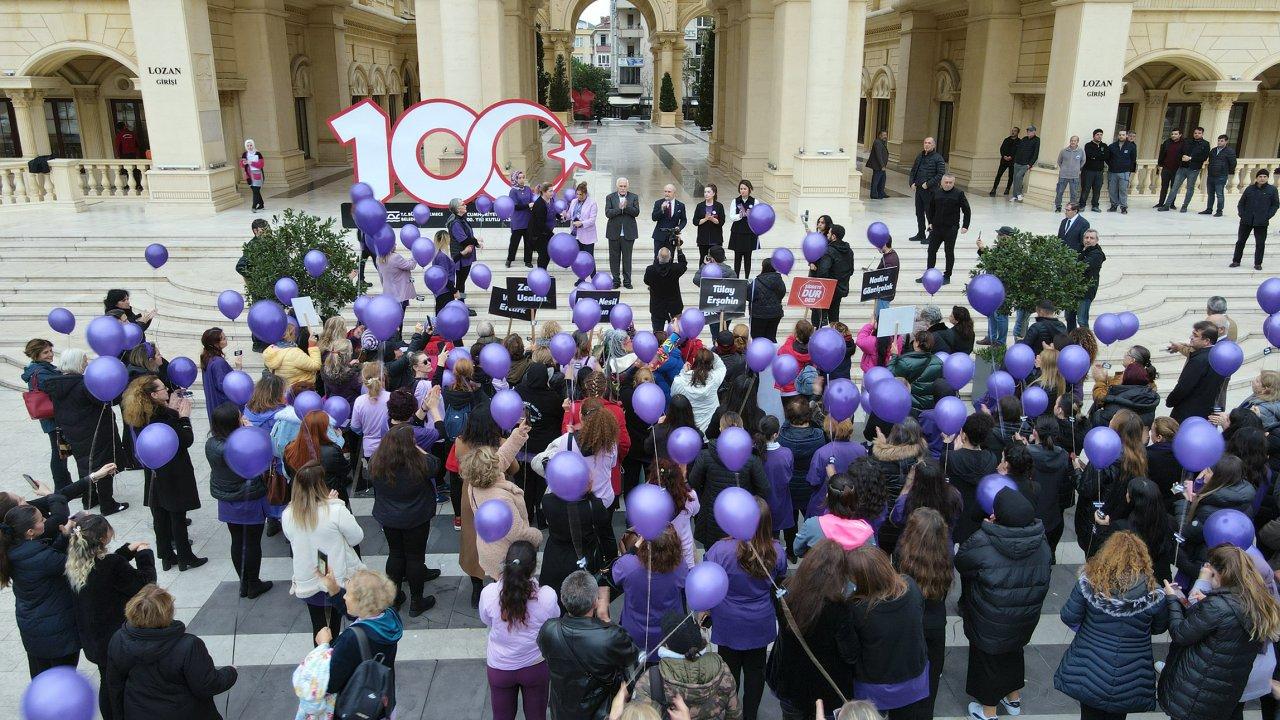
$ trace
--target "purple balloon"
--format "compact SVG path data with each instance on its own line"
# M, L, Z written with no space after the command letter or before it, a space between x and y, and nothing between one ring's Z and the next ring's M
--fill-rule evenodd
M1009 489L1015 492L1019 492L1016 483L1007 476L996 473L992 473L982 478L979 482L977 490L977 500L984 513L989 516L993 514L996 496L1005 489Z
M889 380L894 378L893 374L886 367L878 366L874 366L866 371L864 375L864 387L869 388L873 387L883 380Z
M550 275L544 268L533 268L528 272L526 281L531 291L537 296L546 297L550 290L552 282Z
M493 209L496 215L502 220L510 220L513 215L515 206L514 200L508 196L500 196L494 200L494 204ZM575 496L574 500L579 499Z
M645 363L651 362L656 355L659 348L658 341L652 332L648 331L638 331L632 339L633 350L641 361Z
M376 235L380 229L386 225L387 213L382 203L371 197L354 202L352 212L353 218L358 228L368 236Z
M497 498L482 502L476 509L474 515L474 524L478 537L486 543L493 543L505 538L510 531L514 520L510 505Z
M1008 373L1004 371L994 371L988 378L988 393L993 397L998 399L1010 395L1014 394L1016 384L1013 377Z
M166 247L159 243L152 243L147 246L144 252L145 259L149 265L155 269L159 268L167 262L169 255Z
M245 303L243 297L239 292L227 289L221 292L218 297L217 304L220 312L229 320L235 321L243 311Z
M557 214L561 214L565 212L568 206L564 200L560 198L555 198L552 202L552 210Z
M495 342L484 345L479 354L481 368L492 378L504 379L510 370L512 362L509 351L500 343Z
M447 306L438 313L436 325L438 331L445 339L455 342L460 341L468 332L470 325L470 315L466 307Z
M1274 346L1280 347L1280 313L1276 313L1268 316L1263 323L1263 332L1269 343Z
M566 187L563 191L562 195L565 200L571 202L578 197L577 196L576 189L573 187Z
M286 315L281 306L271 300L259 300L249 308L248 317L248 325L254 337L263 342L270 344L277 342L283 337L287 323Z
M1257 301L1262 310L1269 315L1280 311L1280 278L1276 277L1271 277L1262 282L1258 287L1256 294Z
M934 268L927 268L922 277L922 284L924 288L929 295L933 295L940 290L944 282L944 277L941 271Z
M364 323L367 329L380 341L385 341L394 336L398 330L403 320L404 307L394 297L387 295L376 295L371 298L364 312Z
M789 274L794 264L794 255L788 248L776 248L771 255L771 261L776 271L782 274Z
M840 332L830 327L823 327L814 332L810 339L808 347L813 364L824 373L829 373L843 362L846 354L846 340Z
M1026 387L1021 398L1024 416L1031 418L1035 418L1045 413L1049 404L1049 398L1045 390L1038 386Z
M660 486L646 483L641 483L626 496L626 513L628 524L647 540L654 541L664 533L675 514L674 502L671 495Z
M799 363L793 355L787 354L779 354L771 361L771 373L776 384L780 386L785 386L790 384L794 381L800 370Z
M412 211L414 222L419 226L424 226L428 224L432 213L431 208L424 204L420 203L415 205Z
M55 332L66 334L70 334L74 329L75 325L75 317L67 308L61 307L57 307L50 311L47 318L50 326Z
M651 381L642 383L634 389L632 403L636 415L650 425L657 423L664 413L666 405L666 397L661 388Z
M324 411L324 400L319 394L312 390L305 390L294 397L292 405L297 415L300 419L305 419L308 414L314 411Z
M353 203L362 200L374 198L374 192L372 188L369 184L362 182L357 182L351 186L349 195Z
M91 720L95 717L98 705L94 688L89 681L78 673L74 667L60 666L39 673L23 691L20 716L28 720Z
M756 337L749 342L745 351L746 365L754 372L759 373L769 366L777 354L777 345L766 337Z
M296 281L291 277L282 277L275 282L274 289L274 294L281 304L287 306L291 304L292 300L298 296L299 292L299 288Z
M1212 466L1219 460L1225 449L1225 443L1221 435L1215 427L1206 421L1193 423L1188 421L1183 423L1175 436L1173 444L1174 455L1183 468L1191 472L1198 472Z
M973 359L966 354L958 353L952 353L943 362L943 377L951 387L958 391L968 384L973 378L975 368Z
M449 277L445 270L440 267L432 264L424 273L424 282L430 292L434 295L438 295L448 285Z
M1092 429L1084 436L1084 450L1088 457L1089 464L1095 468L1105 468L1110 466L1121 456L1123 449L1123 442L1117 432L1107 426L1099 426Z
M561 365L566 365L572 360L576 353L576 344L572 336L567 333L561 332L551 337L548 343L549 348L554 360Z
M1076 383L1082 380L1089 371L1091 360L1088 352L1079 345L1074 344L1065 347L1060 351L1058 359L1058 369L1068 383Z
M369 243L375 255L380 257L389 254L394 250L396 237L394 232L389 225L383 225L378 232L370 237Z
M867 231L867 239L875 248L882 248L891 240L891 235L887 226L882 222L876 221L869 225Z
M470 353L465 347L455 347L449 351L446 357L446 368L451 371L457 362L462 359L473 360ZM446 383L447 386L453 383Z
M182 388L189 388L195 381L197 377L197 368L195 363L187 357L180 356L172 359L169 363L167 372L170 381L175 385Z
M103 315L93 319L86 328L86 339L91 348L100 356L115 356L125 349L125 332L119 320L113 316Z
M469 278L478 287L482 289L489 289L492 279L492 273L490 268L486 265L482 263L474 263L471 267Z
M305 271L313 278L318 278L324 273L328 266L328 258L324 253L318 250L311 249L304 256L303 263Z
M616 329L621 330L625 330L631 326L634 318L632 309L628 304L619 302L610 310L609 321L611 326Z
M894 424L901 422L909 415L912 406L910 392L897 380L878 383L871 387L871 411L874 415L887 422Z
M847 378L837 378L828 384L823 395L823 403L829 415L837 421L841 421L851 418L859 405L860 394L855 384Z
M238 405L245 405L251 397L254 387L254 383L250 376L242 371L232 371L223 378L221 387L223 394Z
M600 303L595 298L581 298L574 304L572 315L573 321L578 330L587 333L599 323L601 315Z
M1240 368L1244 360L1244 354L1242 348L1236 343L1228 339L1224 339L1216 342L1209 352L1209 361L1213 371L1224 377L1229 377Z
M140 326L131 322L126 322L121 325L124 335L124 341L122 350L130 350L134 348L144 340L144 334Z
M591 275L595 270L595 263L592 255L584 251L580 251L572 263L571 268L577 278L581 280Z
M504 432L509 432L519 424L524 412L524 403L520 396L515 390L504 389L497 392L490 403L490 411L494 420ZM492 343L485 347L495 347L506 352L500 343ZM484 354L482 350L482 362Z
M1249 516L1239 510L1231 509L1220 509L1211 514L1204 524L1203 531L1204 541L1206 548L1213 548L1222 544L1228 544L1243 549L1249 549L1255 541L1255 531L1253 523Z
M571 266L577 257L579 251L577 239L568 233L562 232L557 232L551 238L548 244L548 252L551 259L556 264L566 268Z
M748 212L748 225L753 233L760 235L767 233L774 225L776 218L775 212L770 205L763 203L756 203Z
M939 429L946 435L953 435L959 432L967 418L965 403L956 396L947 396L938 400L934 408L934 417Z
M728 487L717 495L713 508L715 521L729 536L744 542L751 540L754 536L761 520L761 510L754 495L740 487Z
M809 263L815 263L825 254L827 246L827 238L820 233L816 232L811 232L806 234L802 241L802 254Z
M1024 343L1014 343L1007 348L1003 363L1005 368L1014 379L1021 380L1027 377L1034 369L1036 357L1034 352L1030 346Z
M696 564L688 573L685 580L685 597L690 610L697 612L704 612L716 607L723 601L728 591L729 581L725 569L718 563L703 561Z
M340 427L345 424L350 417L351 409L350 403L344 398L340 396L332 396L325 399L323 406L323 410L329 415L335 426Z
M1123 311L1117 315L1122 333L1119 339L1127 339L1133 337L1138 330L1140 325L1139 318L1132 311Z
M708 279L720 279L724 277L724 273L723 270L719 264L714 262L702 264L700 271L700 277Z
M1119 319L1115 314L1109 313L1102 313L1094 319L1091 328L1098 340L1105 345L1109 345L1119 339L1122 333L1120 325Z
M680 336L683 338L695 338L700 334L705 325L705 317L701 311L695 307L691 307L685 309L680 315Z
M414 242L421 239L421 232L417 225L411 224L407 224L401 227L400 234L400 243L407 249L411 249Z
M492 198L487 195L482 194L475 199L475 206L478 213L486 214L492 211L494 202Z
M256 426L244 426L236 429L227 437L224 448L224 457L228 466L239 476L246 479L257 477L267 470L273 461L272 440L267 430Z
M94 397L103 402L112 402L121 395L129 381L127 370L122 362L114 356L100 356L89 362L84 372L84 381L87 388Z
M442 374L442 378L441 383L442 387L451 387L454 385L455 379L452 371L446 369Z
M613 289L613 279L610 273L606 272L599 272L594 275L592 279L592 286L595 290L602 291L608 291Z
M726 468L734 472L740 471L750 459L753 447L751 436L745 429L738 427L730 427L721 431L720 435L715 441L717 455Z
M569 450L564 450L557 453L546 463L546 478L549 490L558 497L569 503L579 500L588 492L589 482L589 469L583 457L576 452Z
M365 295L359 295L353 302L353 312L359 322L363 323L364 310L366 309L371 299L371 296Z
M993 316L1005 300L1005 289L1002 282L994 275L985 273L978 275L971 280L966 291L967 299L974 308L984 315Z
M696 429L685 426L679 426L669 434L667 444L668 455L677 463L688 464L694 461L702 449L702 436Z
M435 245L430 239L424 238L420 238L414 242L410 248L411 253L416 263L421 267L425 267L431 264L437 251Z

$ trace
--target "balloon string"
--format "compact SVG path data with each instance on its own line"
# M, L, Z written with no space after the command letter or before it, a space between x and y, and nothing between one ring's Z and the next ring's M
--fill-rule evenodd
M1181 536L1191 502L1192 501L1184 496L1184 503L1182 512L1177 531L1177 535ZM1175 570L1182 543L1175 536L1175 552L1173 562ZM1183 481L1185 482L1189 477L1190 473L1185 470L1183 472Z
M646 649L640 656L638 668L634 675L628 678L627 685L631 686L645 670L645 665L649 656L659 648L673 635L680 629L685 621L695 618L695 611L690 611L672 630L672 631L664 636L653 650L648 650L646 641Z
M652 568L652 543L646 541L645 546L647 557L646 570L647 568L647 581L645 607L645 620L644 624L645 646L645 657L649 656L650 650L648 644L648 632L650 620L650 611L652 580L653 569Z

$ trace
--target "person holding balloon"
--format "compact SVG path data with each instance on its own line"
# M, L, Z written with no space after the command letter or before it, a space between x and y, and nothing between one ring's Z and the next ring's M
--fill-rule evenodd
M222 388L222 380L233 370L243 370L242 356L234 356L234 365L226 360L224 352L228 343L228 339L224 331L218 327L213 327L204 331L201 337L202 352L198 361L202 376L202 383L207 413L211 422L214 409L229 400Z
M110 405L117 402L128 381L127 369L113 358L103 357L94 359L96 372L89 372L90 363L84 350L69 347L60 354L58 367L59 375L46 378L42 387L52 402L54 413L53 419L63 443L67 445L76 463L78 477L87 477L95 469L111 463L124 466L125 460L115 422L115 413L110 410ZM108 475L92 483L81 499L86 510L99 506L103 515L108 516L129 508L129 503L118 502L113 496L113 479Z
M810 515L798 532L792 547L795 555L803 559L811 548L824 540L834 540L847 551L869 543L875 544L876 525L885 513L887 495L881 482L879 468L870 460L863 458L850 464L846 471L837 473L834 465L826 464L828 479L824 503L815 507L811 502Z
M925 717L932 717L946 654L947 615L946 600L953 581L951 528L943 515L931 507L921 506L911 512L893 554L894 567L903 575L912 579L920 590L923 602L922 622L929 667L929 693L926 704L920 709L927 713Z
M733 212L727 217L731 225L730 230L729 249L733 250L735 255L734 270L736 275L740 273L743 278L749 278L751 253L759 248L759 237L752 229L748 219L752 208L756 205L756 199L752 196L753 186L749 180L741 179L738 185L738 194L733 201ZM753 337L762 336L752 332Z
M480 565L488 577L497 579L501 577L501 567L508 548L513 542L524 540L537 547L541 545L542 535L536 527L530 526L522 489L507 479L498 454L493 448L479 447L472 450L460 462L460 473L467 488L467 501L470 505L479 538L476 545ZM511 520L506 532L499 534L488 527L489 509L482 513L481 508L487 503L495 500L507 507Z
M1210 550L1206 537L1206 524L1214 514L1223 510L1234 510L1249 516L1253 510L1252 504L1256 489L1244 476L1244 465L1238 457L1223 453L1214 464L1201 472L1195 480L1184 480L1183 496L1187 504L1180 523L1179 532L1183 539L1176 558L1177 570L1188 583L1197 576Z
M30 361L23 371L21 378L30 390L42 390L41 386L49 379L62 374L54 364L53 342L37 338L28 341L25 346L24 353ZM55 490L60 490L72 483L71 476L67 469L67 458L63 456L59 448L58 429L53 416L40 419L41 429L48 437L50 445L50 470Z
M410 300L416 297L412 274L415 268L415 264L396 251L393 243L386 253L380 254L376 260L376 265L381 281L382 294L390 296L400 303L403 308L407 309Z
M863 446L852 439L853 423L850 418L839 421L828 415L822 424L826 435L832 439L813 453L808 468L806 480L813 492L806 506L806 517L813 518L821 514L826 492L826 482L832 475L843 472L859 459L866 457L867 452ZM877 479L880 471L876 467ZM878 518L878 513L870 518Z
M732 487L742 488L759 498L769 497L769 480L765 476L761 458L756 455L752 435L741 427L741 422L735 413L727 413L721 417L721 436L707 443L707 447L700 452L688 472L689 485L699 498L701 506L695 522L695 538L705 547L709 547L726 535L713 514L718 494Z
M449 255L453 262L455 274L456 298L465 301L466 297L466 281L481 245L467 218L467 205L461 198L454 198L449 203L450 215L446 222L449 241ZM475 311L469 308L469 315L476 316ZM439 294L436 301L439 305ZM439 239L436 244L439 248Z
M1034 467L1034 482L1037 488L1037 514L1045 524L1047 539L1056 556L1056 549L1065 528L1062 512L1072 505L1074 486L1074 477L1067 451L1057 445L1055 437L1058 425L1055 418L1049 415L1041 415L1032 422L1032 430L1027 447Z
M1112 419L1110 425L1091 429L1084 439L1084 451L1088 458L1087 464L1078 454L1073 461L1079 472L1076 483L1078 497L1074 523L1078 543L1087 556L1101 548L1094 527L1099 515L1116 515L1122 503L1124 492L1132 478L1147 476L1146 452L1143 440L1144 429L1138 416L1130 410L1121 410ZM1087 511L1092 506L1094 512Z
M231 559L240 582L239 597L256 598L269 590L273 584L259 580L262 555L261 540L269 508L265 478L261 475L248 479L240 477L226 461L227 442L232 433L248 424L235 404L229 401L215 408L204 450L210 469L209 489L211 496L218 502L218 520L226 524L231 537Z
M826 234L827 246L822 256L810 266L813 277L833 279L836 283L835 290L830 306L825 309L814 309L813 325L820 327L832 321L840 319L840 302L849 294L849 280L856 268L853 251L845 240L845 228L840 225L831 225Z
M752 338L765 338L772 342L777 342L777 329L784 312L784 302L787 297L787 286L771 258L765 258L761 263L760 271L750 287L749 295L750 305L750 334Z
M624 598L621 625L640 646L647 664L656 664L662 633L661 618L669 611L681 610L684 602L683 591L689 568L683 563L680 541L674 529L669 526L652 540L638 538L635 545L613 563L611 570L612 582L622 591Z
M158 314L157 310L151 309L138 313L132 308L130 291L122 289L109 289L104 299L104 314L117 318L122 323L133 323L144 331L148 330L152 322Z
M1156 583L1162 583L1173 578L1170 569L1174 562L1175 546L1173 534L1174 521L1166 512L1160 489L1150 479L1138 477L1129 481L1124 498L1124 505L1117 511L1115 520L1106 514L1097 518L1098 537L1095 542L1104 546L1112 534L1126 531L1135 534L1145 545L1150 558Z
M540 476L548 477L547 465L551 458L563 451L573 452L583 457L588 465L591 491L608 507L612 507L617 496L613 481L613 471L619 455L619 441L621 427L613 413L609 412L598 398L591 398L581 404L579 421L568 424L569 432L548 443L545 449L530 461L529 467Z

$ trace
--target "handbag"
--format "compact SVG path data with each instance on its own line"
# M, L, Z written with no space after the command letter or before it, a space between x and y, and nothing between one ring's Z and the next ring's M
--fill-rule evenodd
M283 505L287 503L288 499L288 490L287 483L282 473L278 472L273 463L264 473L264 483L266 487L266 498L269 505Z
M47 393L39 389L38 382L38 377L33 375L28 390L22 393L24 403L32 420L46 420L53 419L54 413L51 399Z

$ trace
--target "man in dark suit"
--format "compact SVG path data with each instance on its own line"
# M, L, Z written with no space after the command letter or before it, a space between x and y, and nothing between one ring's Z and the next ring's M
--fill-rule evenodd
M1067 203L1064 207L1064 218L1061 222L1058 232L1059 239L1072 250L1079 252L1083 249L1083 235L1091 227L1086 219L1079 215L1079 203Z
M946 163L940 154L936 152L935 138L927 137L922 141L922 151L914 161L909 176L909 181L915 197L915 211L918 229L916 235L908 239L917 242L926 242L927 209L934 192L938 187L946 170Z
M1191 351L1183 368L1179 375L1177 384L1167 397L1165 405L1171 409L1171 417L1180 423L1193 416L1206 418L1213 412L1224 378L1212 369L1209 360L1209 354L1219 335L1217 325L1210 321L1204 320L1194 324L1189 344Z
M998 172L988 196L995 196L1000 180L1008 170L1008 174L1004 195L1009 195L1013 179L1013 156L1020 138L1020 128L1013 127L1009 136L1003 139L1000 146L1000 162Z
M605 203L605 214L608 219L605 234L608 241L609 251L610 272L613 276L613 289L619 289L620 283L631 289L632 250L638 234L636 219L639 213L640 199L638 195L629 193L629 182L627 178L619 178L616 183L617 191L607 196Z
M887 179L886 170L889 158L887 146L887 140L888 134L887 130L880 130L877 135L876 140L872 143L866 163L866 167L872 170L872 175L869 195L870 199L884 199L888 197L885 191L885 184Z
M668 247L674 251L678 235L688 223L685 204L675 198L676 190L675 185L667 184L663 190L663 197L654 203L651 219L656 223L651 237L654 242L654 254L655 260L660 247Z

